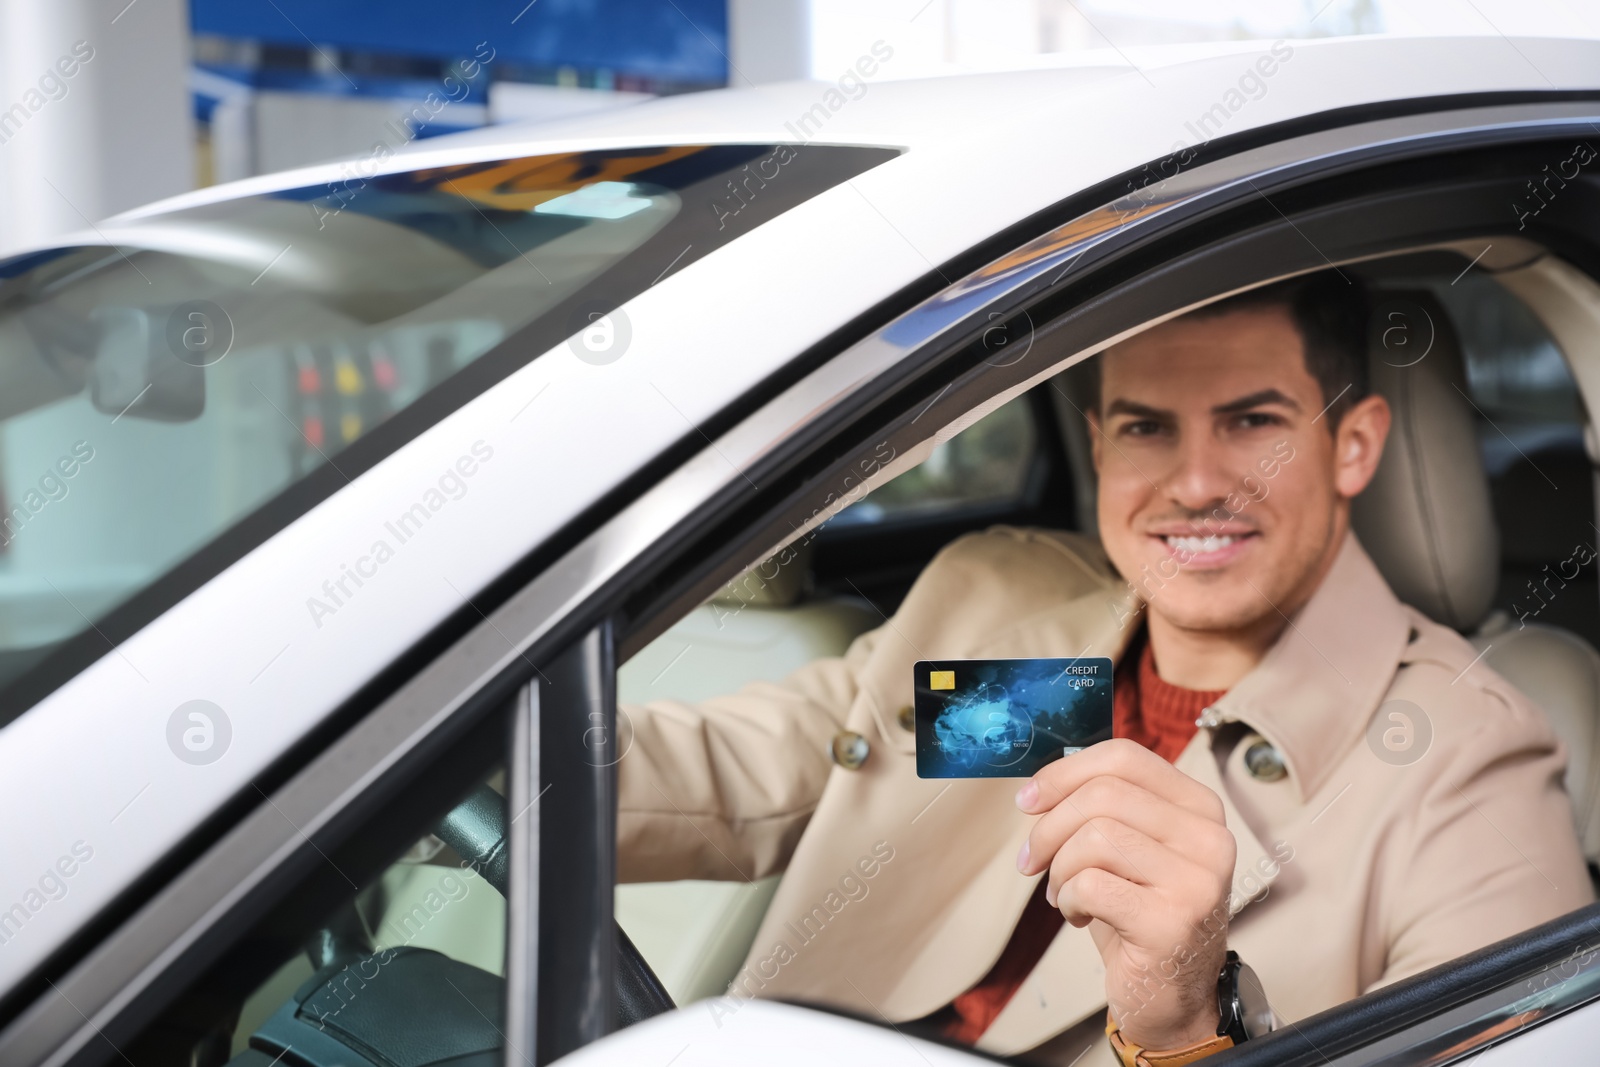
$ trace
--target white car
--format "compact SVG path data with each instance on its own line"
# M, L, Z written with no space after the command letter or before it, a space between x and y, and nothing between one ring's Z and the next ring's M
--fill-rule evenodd
M633 739L617 699L700 698L831 653L886 617L921 566L951 537L998 521L1093 530L1093 476L1070 368L1117 338L1227 293L1335 264L1388 294L1374 359L1431 368L1397 404L1395 443L1357 522L1365 543L1401 597L1472 636L1491 663L1544 707L1568 743L1574 818L1589 858L1600 856L1600 603L1592 544L1600 359L1600 41L1372 38L1189 48L939 81L892 81L893 42L877 42L838 80L677 97L535 130L493 129L198 192L121 216L0 264L0 1064L387 1065L530 1063L976 1062L977 1054L819 1008L723 997L773 886L699 883L615 887L615 777ZM1587 1063L1600 1037L1599 912L1592 908L1227 1052L1235 1064L1512 1062Z

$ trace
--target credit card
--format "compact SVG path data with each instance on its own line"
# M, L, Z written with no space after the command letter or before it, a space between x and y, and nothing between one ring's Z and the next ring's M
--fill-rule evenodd
M1107 657L1082 658L994 659L919 661L914 665L914 698L917 774L923 778L1029 777L1056 758L1112 737L1112 661Z

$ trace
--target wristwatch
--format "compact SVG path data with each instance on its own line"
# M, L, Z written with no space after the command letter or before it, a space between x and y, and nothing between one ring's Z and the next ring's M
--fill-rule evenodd
M1228 950L1218 981L1218 1003L1220 1019L1218 1034L1229 1036L1236 1045L1265 1034L1277 1028L1277 1019L1265 995L1263 986L1252 968L1241 960L1237 952Z
M1218 1007L1220 1020L1216 1035L1177 1049L1158 1051L1144 1049L1125 1040L1115 1019L1108 1013L1107 1035L1113 1050L1123 1067L1186 1067L1225 1049L1230 1048L1275 1029L1276 1018L1267 1002L1263 989L1253 970L1234 951L1228 950L1218 980Z

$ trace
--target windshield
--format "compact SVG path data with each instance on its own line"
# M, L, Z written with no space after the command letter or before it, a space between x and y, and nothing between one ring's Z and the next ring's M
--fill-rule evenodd
M0 261L0 706L3 723L271 533L472 395L570 335L603 349L610 326L605 314L658 280L789 207L894 155L890 150L815 146L685 146L547 155L362 178L354 165L347 180L101 224L104 242ZM209 545L215 550L178 578L173 570ZM747 201L735 193L735 177L753 193Z

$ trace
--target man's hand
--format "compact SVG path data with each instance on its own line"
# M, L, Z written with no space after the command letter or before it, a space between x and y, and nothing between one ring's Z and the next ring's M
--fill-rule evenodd
M1128 1041L1153 1050L1177 1049L1215 1034L1219 1022L1215 986L1226 953L1227 904L1237 848L1217 795L1134 741L1115 738L1049 764L1025 784L1016 797L1020 809L1039 816L1017 860L1022 873L1031 875L1048 868L1047 899L1075 927L1089 926L1105 965L1108 1002Z

